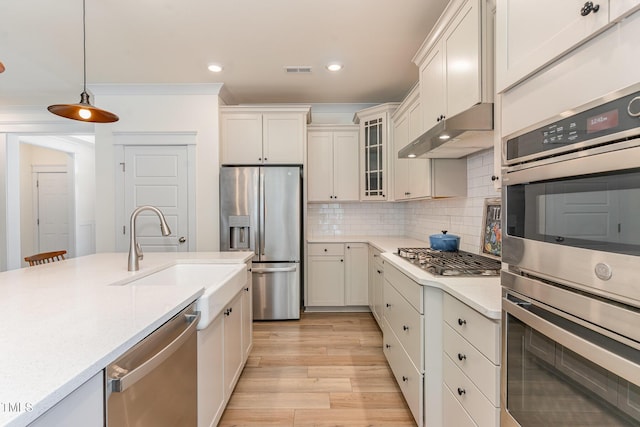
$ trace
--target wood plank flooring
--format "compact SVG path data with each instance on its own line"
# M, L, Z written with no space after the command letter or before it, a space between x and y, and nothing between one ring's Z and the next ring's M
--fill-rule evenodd
M304 313L299 321L254 322L253 348L246 366L219 424L222 427L240 426L317 427L368 427L379 426L388 427L414 426L416 425L382 353L382 335L370 313Z

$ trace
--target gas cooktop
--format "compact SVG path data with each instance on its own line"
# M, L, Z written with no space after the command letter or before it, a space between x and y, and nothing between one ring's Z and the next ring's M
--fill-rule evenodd
M500 274L501 262L495 259L463 251L449 252L439 251L428 248L398 248L397 255L435 275L448 276L496 276Z

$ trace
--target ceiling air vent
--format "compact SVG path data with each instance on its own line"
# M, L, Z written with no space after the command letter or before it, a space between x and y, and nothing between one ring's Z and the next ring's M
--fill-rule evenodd
M285 72L288 73L295 73L300 74L311 73L313 67L309 66L285 66Z

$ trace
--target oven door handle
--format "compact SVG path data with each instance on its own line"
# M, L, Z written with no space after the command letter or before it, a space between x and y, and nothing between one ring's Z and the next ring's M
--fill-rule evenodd
M505 312L517 318L534 329L572 351L615 374L631 383L639 385L640 371L640 365L579 336L551 322L536 315L524 307L534 306L542 310L548 311L534 301L522 301L517 303L503 297L502 307Z

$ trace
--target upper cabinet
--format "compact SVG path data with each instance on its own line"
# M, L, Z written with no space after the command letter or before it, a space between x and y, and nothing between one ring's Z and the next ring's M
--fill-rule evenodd
M357 125L312 125L308 127L307 148L307 198L309 202L344 201L359 201L359 195L359 129Z
M221 106L220 111L220 126L221 164L303 164L306 133L306 126L310 116L310 107L304 106L287 107L283 106Z
M422 119L418 87L415 87L392 115L393 131L394 191L395 200L408 200L432 197L443 197L462 196L466 195L466 158L456 159L434 159L414 158L410 159L398 158L398 152L410 142L420 135Z
M360 173L361 181L360 188L362 201L387 200L389 197L387 193L391 181L389 177L393 167L393 163L390 158L392 154L390 115L397 107L399 103L386 103L357 112L354 121L360 125Z
M489 2L481 0L452 0L443 13L438 22L413 59L419 69L420 98L422 106L423 122L423 131L428 130L445 118L454 116L480 102L493 102L493 77L492 70L493 54L492 44L493 23Z
M517 0L497 0L496 11L496 84L498 92L502 92L514 86L526 78L606 29L611 25L640 8L640 0L569 0L563 1L543 0L535 2L529 2Z

